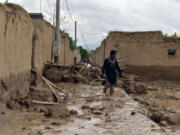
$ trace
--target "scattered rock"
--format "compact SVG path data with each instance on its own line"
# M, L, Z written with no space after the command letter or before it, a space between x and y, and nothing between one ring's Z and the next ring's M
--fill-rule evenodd
M58 122L52 122L51 125L54 126L60 126L62 124Z
M136 112L132 111L134 112L131 112L132 117L133 116L136 115Z
M44 128L48 130L52 129L52 128L47 126L47 127Z
M5 112L1 112L1 115L5 115Z
M87 109L91 109L89 110L93 109L91 107L87 105L83 105L81 108L86 110Z
M89 102L93 102L94 100L95 99L90 97L86 99L88 103Z
M159 122L163 121L162 115L158 112L153 112L150 117L150 119L156 122L157 123L161 123Z
M101 111L97 110L93 110L92 113L96 115L102 115L104 113Z
M22 127L22 130L26 130L26 128L24 127Z
M146 85L141 83L142 84L136 84L135 86L135 90L136 94L147 94L147 90Z
M106 108L103 106L99 106L101 105L97 106L93 106L92 109L93 110L97 110L102 111Z
M29 135L42 135L44 134L40 131L34 131L28 134Z
M158 124L160 124L160 126L168 126L168 123L166 121L162 121Z
M180 125L180 113L176 113L172 114L172 116L170 116L170 122L175 125Z
M44 115L47 117L56 118L66 118L70 116L70 113L68 109L63 105L61 104L56 105L46 106Z
M148 85L147 90L152 91L158 91L158 88L155 88L151 86L149 86Z
M78 118L88 120L89 120L93 119L89 116L84 115L80 115L79 117L78 115Z
M73 115L77 115L79 113L75 110L70 110L70 114Z

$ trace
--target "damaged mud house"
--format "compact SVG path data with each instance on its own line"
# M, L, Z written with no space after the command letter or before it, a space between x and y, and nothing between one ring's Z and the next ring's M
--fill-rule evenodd
M0 4L0 100L0 135L89 135L93 134L102 135L146 135L180 135L180 83L180 38L164 37L162 31L131 32L111 31L107 37L96 50L92 52L89 58L90 63L80 63L81 57L79 49L78 51L77 64L74 64L74 54L70 47L70 40L68 36L60 33L61 44L60 49L60 58L57 65L53 60L53 50L52 45L55 38L55 29L49 22L45 21L42 14L36 13L29 13L17 4L8 4L6 5ZM125 73L124 78L118 78L118 83L115 89L115 94L111 97L106 97L103 93L103 87L100 83L105 80L101 76L101 69L104 59L108 57L111 50L117 50L117 59L122 69Z
M180 57L179 53L180 49L180 38L166 37L164 37L162 32L161 31L139 32L123 32L114 31L110 32L107 38L103 40L101 46L98 48L96 50L92 55L90 59L91 59L92 63L99 65L97 66L102 66L104 58L107 58L109 54L110 50L114 49L118 51L118 59L121 65L124 66L128 67L125 71L127 70L128 73L136 74L148 79L161 79L161 78L178 81L180 78L180 69L179 71L180 63Z

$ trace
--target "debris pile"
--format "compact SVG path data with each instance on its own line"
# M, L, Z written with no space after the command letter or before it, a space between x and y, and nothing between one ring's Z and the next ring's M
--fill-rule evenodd
M129 75L127 74L122 78L120 80L121 85L122 83L121 87L125 90L127 94L147 94L147 87L144 83L139 81L138 78L138 76L133 75Z
M7 107L10 109L15 109L26 110L32 112L44 113L44 116L52 118L66 118L70 116L71 114L71 113L64 104L64 102L63 98L67 97L69 95L60 88L58 87L54 84L45 78L41 76L42 80L46 86L40 86L36 87L30 86L28 95L25 97L17 97L16 99L12 99L7 102Z
M70 67L65 67L53 64L46 64L44 72L44 76L49 80L53 82L62 82L79 83L85 83L100 82L102 81L101 76L102 73L101 72L100 68L93 66L89 64L80 64L74 65Z

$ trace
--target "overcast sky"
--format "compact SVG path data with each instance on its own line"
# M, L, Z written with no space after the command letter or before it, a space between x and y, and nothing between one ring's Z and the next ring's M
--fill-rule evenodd
M180 0L68 0L69 6L70 11L72 15L72 19L71 16L67 9L68 9L66 5L65 0L61 0L61 8L62 6L61 14L62 18L66 18L61 23L61 27L66 30L70 33L73 38L74 36L74 28L73 19L78 21L78 45L85 45L82 36L82 32L85 40L87 42L88 48L93 49L100 45L101 40L107 36L107 33L112 30L127 31L142 31L161 30L165 33L171 34L174 32L180 33ZM30 12L40 12L40 0L8 0L11 2L17 3L24 7L24 8ZM56 0L42 0L42 11L48 21L50 19L47 15L47 11L50 11L49 6L53 8ZM0 0L1 3L5 0Z

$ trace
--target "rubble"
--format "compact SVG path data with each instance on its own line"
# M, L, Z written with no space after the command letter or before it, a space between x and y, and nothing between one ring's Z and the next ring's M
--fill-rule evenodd
M80 64L74 65L70 67L65 67L57 65L51 64L46 64L44 72L44 76L49 80L53 82L62 82L79 83L85 83L96 82L100 82L102 81L101 74L102 74L100 68L93 66L89 64Z
M171 117L170 115L170 122L174 125L180 125L180 113L179 112L177 113L173 113Z
M45 117L50 118L65 118L70 117L71 113L63 103L62 104L63 100L59 93L62 93L64 97L69 95L66 93L54 84L45 78L44 77L40 77L42 78L42 82L44 82L45 86L38 87L34 87L30 86L28 95L25 97L17 97L16 99L12 99L8 101L6 106L10 109L16 109L25 110L29 112L32 112L43 113Z
M129 75L127 73L125 77L124 75L124 77L120 79L120 83L122 84L121 87L125 90L127 94L147 94L147 89L148 89L146 85L142 82L138 81L137 77L138 79L138 77L134 75Z

